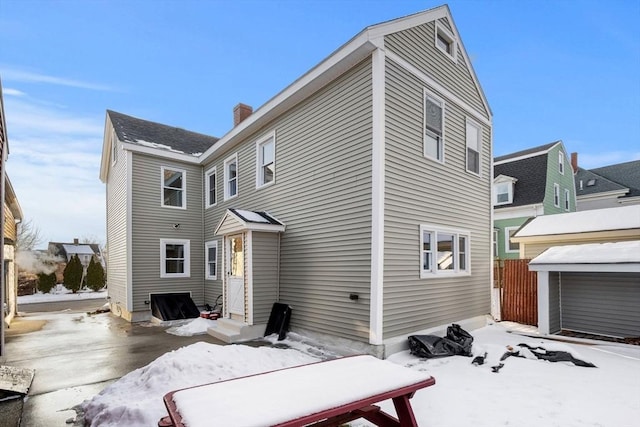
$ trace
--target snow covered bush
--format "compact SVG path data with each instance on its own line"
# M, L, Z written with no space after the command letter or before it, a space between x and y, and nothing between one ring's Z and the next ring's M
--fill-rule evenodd
M44 293L49 293L56 285L56 276L55 272L48 274L43 272L37 274L37 286L38 290Z

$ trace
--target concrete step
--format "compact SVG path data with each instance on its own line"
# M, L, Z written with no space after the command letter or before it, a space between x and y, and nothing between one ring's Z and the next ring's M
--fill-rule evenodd
M263 336L266 326L265 324L257 325L250 325L236 320L225 318L221 318L216 321L216 325L207 329L208 334L218 339L227 343L237 343L252 340Z

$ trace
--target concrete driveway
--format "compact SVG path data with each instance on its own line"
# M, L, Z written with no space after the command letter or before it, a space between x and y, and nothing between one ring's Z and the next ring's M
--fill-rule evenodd
M131 324L108 313L91 315L87 314L103 305L105 300L86 300L64 311L23 313L13 321L6 335L6 357L3 364L12 366L35 369L36 373L28 397L23 403L21 427L64 426L75 417L74 406L90 398L127 373L148 364L166 352L201 341L219 344L223 343L208 335L181 337L165 333L166 327L143 324ZM0 405L0 426L15 427L16 423L5 416L10 410Z

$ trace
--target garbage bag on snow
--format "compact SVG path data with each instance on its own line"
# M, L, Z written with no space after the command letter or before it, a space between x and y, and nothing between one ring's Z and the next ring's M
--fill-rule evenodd
M439 337L432 335L414 335L408 337L410 350L411 354L419 357L430 358L446 357L455 355L472 356L472 347L473 337L466 331L456 324L453 324L447 328L447 333L446 337Z

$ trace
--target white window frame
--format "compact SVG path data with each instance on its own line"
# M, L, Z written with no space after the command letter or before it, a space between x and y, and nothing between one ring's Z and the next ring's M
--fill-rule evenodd
M519 243L513 243L518 245L518 249L511 249L510 244L511 231L517 231L520 227L521 226L516 226L514 227L505 227L504 231L505 235L504 239L505 241L505 253L518 253L520 252Z
M186 278L190 277L190 240L180 239L160 239L160 278ZM181 273L167 273L166 268L166 246L170 244L175 245L184 245L184 271Z
M218 241L209 241L205 243L205 276L206 280L217 280L217 275L219 263L218 260ZM209 258L209 248L215 248L215 253L216 259L212 261ZM209 266L211 262L215 263L215 274L211 276Z
M507 181L501 181L493 184L494 202L494 206L504 205L513 203L513 182ZM507 189L507 201L498 202L498 194L505 194L498 191L498 190L501 185L506 185Z
M270 186L274 184L276 180L276 139L275 130L262 138L256 141L256 188L258 189ZM264 182L264 161L261 148L269 143L273 144L273 179L269 182Z
M466 117L465 140L466 138L466 171L476 175L481 176L482 162L482 127L476 122ZM477 152L478 158L478 170L476 171L469 169L469 151L470 149ZM476 143L474 148L469 145L473 142L469 138L475 134L476 138Z
M564 163L564 153L561 151L559 151L558 162L558 169L560 174L563 175L564 175L564 168L565 170Z
M423 137L423 156L427 158L441 163L445 163L445 140L446 106L444 100L436 96L425 88L423 92L423 123L422 127ZM437 150L440 154L440 156L433 157L427 153L427 147L428 137L432 138L433 136L428 134L434 134L435 132L430 129L427 129L427 100L430 100L434 103L439 104L442 111L440 138L437 143L438 145Z
M437 49L444 53L446 57L447 57L454 62L457 62L457 47L458 43L456 38L451 32L438 22L436 21L435 29L434 34L434 42ZM451 52L449 52L445 49L439 44L439 38L442 38L449 45Z
M112 160L111 164L112 166L116 164L118 159L118 147L117 143L118 141L115 135L116 134L112 135L111 148L111 152Z
M217 190L218 184L216 168L217 167L213 167L205 172L205 192L204 196L205 202L205 208L209 208L217 205L217 196L218 198ZM211 175L215 177L214 199L211 204L210 197L210 179Z
M234 198L238 196L239 190L239 170L238 157L237 152L224 161L224 201ZM234 195L230 194L229 183L230 185L229 166L234 162L236 166L236 171L235 182L236 184L235 189L236 191Z
M570 209L570 191L569 189L565 189L564 192L564 209L565 211L569 211Z
M493 238L493 243L492 247L493 253L493 258L497 258L499 255L499 247L498 243L499 237L499 229L494 229L492 234Z
M419 264L420 278L424 279L426 278L456 276L467 276L471 274L471 263L470 248L471 234L469 231L436 226L425 224L420 225L419 248ZM434 260L434 254L437 254L437 250L438 234L452 234L454 245L453 251L451 256L454 261L454 268L450 270L446 269L439 269L437 265L437 260ZM465 269L460 269L460 245L459 243L462 236L465 240L462 252L465 256ZM423 262L425 252L431 253L430 265L430 269L425 269ZM430 251L424 250L424 239L425 233L429 234L431 243Z
M555 207L560 208L560 185L556 183L554 183L554 205Z
M160 182L161 186L160 193L161 202L161 206L167 208L180 209L185 210L187 207L187 192L186 185L187 175L186 170L168 166L161 166L161 178ZM165 199L164 194L165 188L170 188L173 190L177 190L172 187L165 187L164 174L165 176L165 170L169 170L174 172L178 172L182 174L182 186L180 190L182 194L182 199L181 197L182 204L181 206L165 205Z

